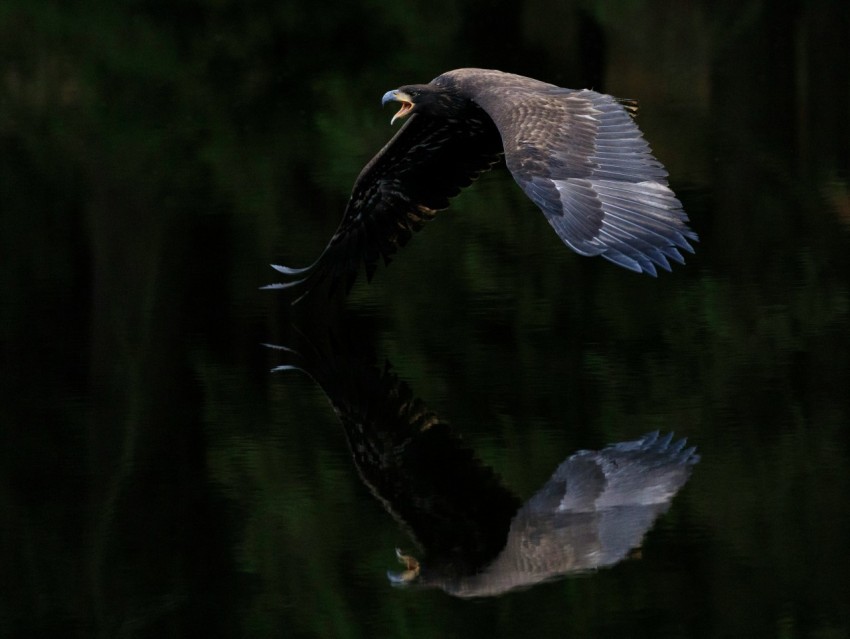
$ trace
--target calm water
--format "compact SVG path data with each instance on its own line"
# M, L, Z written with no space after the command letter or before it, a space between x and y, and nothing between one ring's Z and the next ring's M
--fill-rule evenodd
M0 637L180 637L184 636L471 637L560 636L691 637L848 637L850 577L850 91L850 8L839 2L816 2L784 13L760 3L536 3L525 6L348 3L333 9L308 3L135 3L125 10L103 1L81 7L7 0L0 11L0 279L0 572ZM641 100L640 125L667 170L701 240L686 265L652 280L569 252L505 172L491 173L462 195L368 284L360 280L345 302L310 300L295 307L259 286L276 280L269 262L298 266L314 260L337 225L356 173L393 132L379 98L386 90L461 66L492 67ZM658 430L686 437L702 457L687 482L663 509L587 524L623 552L603 566L497 596L461 598L457 578L495 560L521 503L544 503L546 482L569 455ZM526 550L558 545L561 524L525 506ZM387 574L402 572L395 548L420 560L431 587L394 586ZM547 577L567 571L550 548Z

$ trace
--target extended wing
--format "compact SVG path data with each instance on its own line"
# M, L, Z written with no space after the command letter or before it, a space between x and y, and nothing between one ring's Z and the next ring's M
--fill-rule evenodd
M356 181L341 223L318 260L309 267L298 269L272 265L286 276L286 281L265 288L294 289L301 297L326 278L333 286L342 286L347 290L353 284L362 262L366 267L367 276L370 280L380 258L386 262L418 230L439 211L449 206L449 200L497 161L502 153L501 139L490 118L480 111L480 116L457 121L413 114L390 141L364 168Z
M669 259L684 263L679 249L694 252L688 240L697 240L697 235L686 226L688 218L667 182L667 171L655 157L630 114L632 110L611 96L588 90L574 91L520 76L482 69L460 69L443 75L434 82L452 86L482 107L494 121L503 139L507 167L530 199L541 208L552 226L566 244L581 255L600 255L630 270L656 275L656 265L670 271Z

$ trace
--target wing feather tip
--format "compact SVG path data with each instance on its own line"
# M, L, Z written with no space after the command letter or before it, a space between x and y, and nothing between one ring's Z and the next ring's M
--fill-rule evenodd
M296 276L304 273L310 270L310 267L296 268L287 267L282 265L274 264L270 264L271 268L285 275L292 276Z
M260 290L284 290L289 289L303 282L303 280L299 280L292 282L275 283L264 285L257 288Z

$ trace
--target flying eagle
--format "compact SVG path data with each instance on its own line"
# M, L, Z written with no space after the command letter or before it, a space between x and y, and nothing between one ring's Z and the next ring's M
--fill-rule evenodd
M406 85L386 93L381 102L400 101L401 107L390 122L406 117L405 124L359 174L340 225L318 260L308 267L299 269L273 265L287 280L266 288L293 289L302 295L326 278L349 289L362 263L370 280L381 258L386 262L423 224L449 205L451 199L504 156L505 164L523 191L542 211L558 235L571 249L584 256L600 255L624 268L656 276L656 266L670 271L669 260L684 263L680 249L693 253L689 240L697 240L681 204L668 185L666 168L655 158L634 121L637 103L589 90L567 89L526 77L493 70L467 68L446 72L427 84Z

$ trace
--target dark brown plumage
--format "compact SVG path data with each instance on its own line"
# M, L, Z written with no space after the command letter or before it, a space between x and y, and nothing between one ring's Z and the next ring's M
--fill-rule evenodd
M680 250L694 252L689 242L698 238L686 225L688 218L666 180L667 174L633 121L634 103L589 90L567 89L522 76L481 69L459 69L442 74L426 85L409 85L387 93L382 102L399 101L403 106L393 119L407 116L407 122L359 174L340 226L317 261L309 267L297 269L274 265L288 280L268 287L294 289L303 295L325 278L349 288L363 262L370 279L381 257L385 261L438 211L449 207L449 200L505 155L506 166L528 197L540 208L561 239L577 253L587 256L599 255L630 270L656 275L656 266L670 271L669 260L684 263Z

